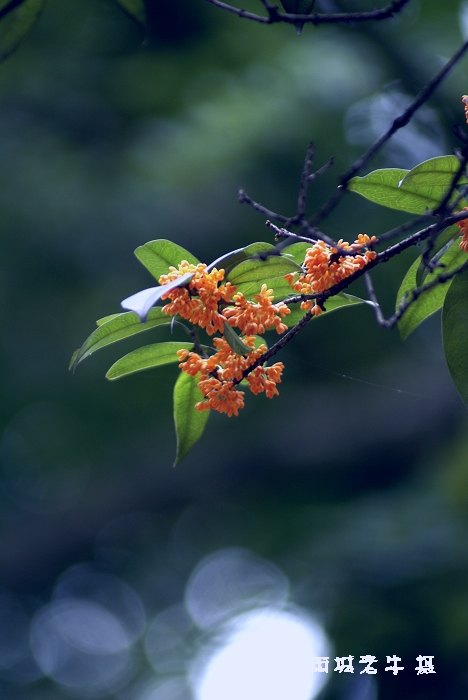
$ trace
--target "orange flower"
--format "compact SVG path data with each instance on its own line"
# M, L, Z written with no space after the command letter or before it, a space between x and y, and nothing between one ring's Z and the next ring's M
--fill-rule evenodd
M205 399L194 406L199 411L211 409L230 415L238 415L238 410L244 407L244 392L235 389L234 381L238 382L242 380L244 371L250 367L267 349L264 343L254 350L255 337L248 336L242 341L253 350L247 355L241 355L234 353L224 338L215 338L213 342L218 352L207 358L203 358L194 352L190 352L185 349L177 351L178 356L181 361L179 366L181 370L192 376L200 375L198 386ZM250 389L255 395L264 391L269 399L278 394L276 384L281 382L281 375L284 367L282 363L277 363L271 367L265 368L260 366L254 369L247 377Z
M200 380L198 386L205 398L205 401L199 402L194 407L199 411L203 411L211 408L221 413L226 413L230 417L233 415L237 416L239 409L244 407L244 392L235 389L232 382L223 382L212 377Z
M288 306L282 302L275 304L272 303L274 299L273 291L263 284L259 294L254 295L255 302L247 300L242 293L235 294L233 298L236 306L226 308L223 313L231 326L239 328L245 335L262 335L266 329L275 327L278 334L280 334L287 330L287 325L280 320L290 313Z
M236 385L243 379L245 372L268 350L264 343L255 348L255 335L264 333L266 329L275 327L279 334L288 329L281 319L290 313L288 306L282 302L273 305L273 292L264 285L252 301L246 299L243 294L235 294L235 287L229 284L218 286L224 277L224 270L206 272L206 264L193 265L184 260L177 268L171 267L169 273L160 277L159 284L166 284L187 273L194 274L188 286L176 288L163 297L171 301L163 308L167 314L176 314L206 329L210 336L217 331L223 334L225 322L240 329L244 336L242 340L252 351L244 355L234 352L224 337L217 337L213 341L216 352L212 355L203 357L195 352L184 349L178 351L180 369L193 377L199 376L198 386L204 398L195 407L199 412L212 409L229 416L238 415L239 409L244 407L244 392L237 389ZM267 368L260 366L247 376L249 387L254 394L265 392L270 399L279 393L276 386L281 380L282 362ZM219 312L219 306L221 302L235 304Z
M281 377L284 367L283 363L279 362L270 367L265 368L260 366L254 369L247 377L250 390L256 395L264 391L268 398L273 398L274 395L278 395L279 393L276 387L276 384L281 382Z
M174 289L162 297L163 301L170 298L170 302L164 306L164 312L170 315L178 315L194 324L206 329L210 336L217 332L223 333L225 318L219 313L219 302L229 303L237 289L228 282L224 285L217 286L224 278L224 270L218 270L214 268L210 273L206 272L207 265L200 263L195 265L183 260L177 268L170 266L170 272L166 275L162 275L158 280L162 286L188 273L194 274L188 286Z
M462 239L460 243L460 247L464 252L468 253L468 218L460 221L456 222L456 226L460 227L460 230L463 235ZM462 211L468 211L468 207L464 207Z
M307 249L304 262L306 273L302 274L295 280L295 274L287 274L284 279L292 286L293 290L305 295L323 292L361 269L376 257L376 252L364 249L376 240L375 235L371 238L365 234L359 234L357 240L351 245L342 240L338 241L338 247L344 251L355 252L355 255L346 255L336 258L338 254L338 249L330 246L322 241L318 241L311 247ZM300 305L305 311L313 307L307 300ZM311 311L318 316L322 311L316 304Z
M247 355L239 355L232 350L224 338L214 338L214 344L218 351L209 357L203 358L195 352L190 352L184 349L176 352L181 362L179 366L181 370L195 377L199 372L202 379L211 376L215 376L219 381L242 381L244 371L254 363L267 349L266 345L262 344L254 350L255 337L248 336L242 341L248 346L252 348L252 352Z

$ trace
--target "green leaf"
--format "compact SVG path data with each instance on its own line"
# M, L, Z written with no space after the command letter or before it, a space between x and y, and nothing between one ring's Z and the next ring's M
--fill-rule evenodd
M440 309L451 284L451 279L443 284L439 284L422 293L413 303L398 322L398 326L402 339L406 339L425 319ZM451 246L439 261L446 267L436 269L426 277L425 283L427 284L444 273L457 269L466 261L466 254L457 246ZM421 259L420 256L409 269L398 291L396 303L397 309L405 294L409 294L417 287L416 278Z
M24 0L20 1L14 0L0 0L0 61L9 56L16 48L32 27L45 3L45 0Z
M183 459L191 448L198 440L202 434L209 416L210 411L204 411L200 412L195 409L195 404L204 398L198 387L199 376L193 377L184 372L181 372L174 387L174 417L177 439L177 449L175 461L173 466L177 466Z
M231 326L226 322L224 324L224 337L227 342L232 350L237 354L241 355L245 355L251 353L252 349L244 343Z
M162 342L141 347L129 353L114 363L105 375L107 379L114 380L126 375L161 365L172 363L180 361L177 355L177 351L183 349L191 350L193 347L193 343L187 342Z
M420 164L411 170L403 179L400 186L400 189L410 190L424 195L435 201L440 202L445 196L452 184L453 179L458 169L460 164L458 160L455 156L443 156L430 159ZM458 184L467 182L466 177L462 176L458 181ZM460 208L466 205L466 202L460 202Z
M144 0L114 0L119 7L137 23L140 28L146 29L146 12L145 7Z
M322 318L332 312L341 308L357 305L365 303L365 301L352 295L345 293L341 293L329 298L325 303L326 312L315 318ZM284 317L283 321L289 328L292 327L299 322L306 312L300 308L300 302L289 305L291 312L288 316Z
M268 350L268 344L265 339L261 336L257 335L254 336L254 349L258 349L261 345L265 345Z
M96 323L97 326L100 326L109 321L113 319L123 315L122 311L119 313L109 315L97 320Z
M78 348L77 350L75 350L71 358L68 369L69 369L69 371L73 369L75 365L76 360L80 351Z
M263 284L273 289L276 301L282 299L291 293L291 287L284 279L284 275L293 272L302 272L302 268L292 260L281 255L269 257L264 261L251 259L241 263L231 270L226 279L237 287L237 292L244 294L245 297L250 298L259 293Z
M429 159L415 166L404 178L402 184L404 185L408 182L419 182L424 185L450 186L454 176L458 170L461 162L453 155L447 155ZM466 177L462 175L458 181L459 184L468 182Z
M186 286L194 276L194 273L187 273L166 284L142 290L121 301L122 308L137 313L141 321L145 322L151 308L167 293L176 288Z
M165 314L161 308L154 308L149 312L148 319L145 323L141 323L140 319L137 314L132 312L119 314L101 325L92 333L73 357L73 370L83 360L98 350L112 343L161 325L166 325L170 323L169 317Z
M165 239L159 239L147 243L137 248L134 252L139 261L146 267L157 281L164 274L168 274L170 266L176 267L184 260L195 265L199 264L199 260L186 250L173 242Z
M362 195L367 199L383 206L415 214L425 214L427 209L432 210L438 207L449 186L437 184L437 177L442 177L442 173L431 175L427 172L413 173L409 179L409 171L400 169L382 169L374 171L363 177L355 177L348 184L348 189Z
M312 243L301 242L297 242L289 246L283 250L283 256L288 257L293 260L296 264L301 265L303 264L307 250L312 247Z
M446 295L442 316L442 336L446 362L453 381L464 403L468 408L468 271L465 270L454 278Z
M207 271L209 272L214 268L225 270L226 277L230 270L240 263L254 256L273 252L276 256L277 252L277 248L272 244L264 242L256 242L245 247L234 250L218 258L207 266Z
M454 225L443 230L435 241L433 246L430 260L432 262L440 260L442 256L460 235L460 228ZM422 256L420 262L416 276L416 286L421 286L423 283L429 271L428 267L423 263Z

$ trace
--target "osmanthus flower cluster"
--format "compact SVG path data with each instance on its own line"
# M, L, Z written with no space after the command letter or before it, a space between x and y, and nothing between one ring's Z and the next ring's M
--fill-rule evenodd
M242 381L245 371L255 363L267 349L266 345L262 343L255 349L256 336L247 336L244 340L245 345L252 350L248 355L241 355L234 353L224 338L214 338L214 344L218 352L206 359L194 352L190 352L184 349L178 351L178 356L181 361L180 369L193 377L199 376L198 387L206 400L194 404L197 411L202 411L212 409L229 416L238 415L238 410L244 407L244 392L237 390L234 383ZM284 364L279 362L270 367L257 366L246 378L250 389L255 395L264 391L269 399L278 394L276 384L280 383Z
M193 377L197 377L198 387L204 398L195 404L196 411L214 410L229 416L238 415L238 410L244 407L244 392L237 388L247 370L266 352L267 346L262 343L255 348L256 335L260 335L273 327L279 335L289 328L281 320L291 312L288 306L282 302L275 304L273 292L264 283L258 294L254 294L253 300L249 300L229 282L220 285L226 272L215 268L208 272L206 264L193 265L184 260L176 268L171 266L169 274L159 277L160 284L165 285L189 273L194 274L187 286L172 289L162 296L162 300L170 300L163 308L164 313L173 316L177 315L206 330L210 336L217 332L225 334L227 324L233 328L239 328L243 336L239 337L239 347L235 350L224 337L214 339L215 354L204 357L199 353L182 348L176 352L181 362L179 366L182 371ZM258 366L246 378L249 387L254 394L264 392L270 398L279 393L275 385L281 381L283 363L277 363L271 367Z
M357 240L351 245L341 239L337 242L337 247L331 247L322 241L318 241L311 247L307 249L303 266L306 272L298 277L292 272L284 277L291 285L293 290L302 295L309 295L327 290L366 266L371 261L376 258L376 252L366 248L377 241L375 236L370 237L365 234L359 234ZM313 315L319 315L323 312L320 305L310 300L306 300L301 303L302 310L310 310Z
M176 268L171 266L168 274L162 275L159 279L159 284L163 286L187 274L193 274L188 287L177 287L163 296L162 300L171 300L164 308L164 312L173 316L177 315L204 329L210 336L217 332L223 333L225 319L219 311L219 304L223 302L230 303L236 290L228 281L225 285L218 285L224 279L224 270L219 270L215 268L210 272L206 271L207 265L201 263L195 265L183 260Z
M275 242L288 237L286 247L260 242L230 252L208 265L201 263L190 252L167 240L151 241L136 249L135 254L159 284L132 295L122 302L123 312L99 320L98 326L72 358L72 367L100 348L142 332L170 326L171 333L182 327L190 340L160 341L135 349L113 364L106 375L110 380L168 363L178 363L180 371L174 390L174 414L178 441L176 463L180 462L201 435L211 410L233 417L244 407L244 388L272 399L277 394L284 367L280 361L268 366L270 359L314 318L357 303L369 303L379 324L389 329L397 325L404 339L425 319L443 306L442 323L444 347L448 368L460 394L468 407L468 325L468 203L465 198L468 188L468 156L455 155L432 158L408 170L394 168L382 169L346 181L346 189L376 204L418 216L414 220L378 237L360 233L351 245L342 239L335 243L304 219L305 188L300 197L296 218L275 215L277 220L302 226L299 235L266 222L275 230ZM372 269L415 245L426 246L404 276L396 297L395 313L385 320L372 283ZM358 277L364 277L369 298L365 300L346 293L347 287ZM382 244L415 229L422 221L423 228L386 247ZM263 335L271 331L275 340L269 348ZM307 159L302 182L307 182L309 163ZM256 208L271 216L271 212L254 202ZM468 116L468 96L463 97ZM249 201L244 192L241 201Z

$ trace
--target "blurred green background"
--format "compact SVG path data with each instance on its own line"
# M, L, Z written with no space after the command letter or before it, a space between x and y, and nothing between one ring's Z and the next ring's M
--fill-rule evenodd
M349 308L314 321L282 354L285 370L279 398L249 397L238 419L213 414L203 437L179 468L171 469L176 444L172 424L172 390L178 368L162 368L110 383L103 374L118 357L144 342L168 339L165 327L99 352L71 374L66 370L71 356L93 329L95 319L119 311L120 300L154 282L132 254L135 247L155 238L170 238L207 263L233 248L270 237L262 216L236 200L238 187L277 212L293 214L306 144L315 140L317 168L334 155L336 166L310 188L310 213L332 193L339 173L382 131L468 35L468 2L415 0L393 21L345 27L306 27L300 38L289 25L265 26L242 21L200 0L157 0L148 3L150 31L144 46L139 30L111 0L49 0L36 25L13 56L0 65L0 317L1 426L0 441L0 698L52 700L64 697L145 700L307 700L366 700L464 698L468 691L468 417L444 366L438 317L431 318L403 345L396 333L377 328L370 307ZM466 57L430 102L370 166L408 167L457 146L451 125L464 123L461 95L468 91ZM375 236L405 220L400 213L381 209L350 194L323 227L330 236L352 241L361 231ZM402 276L417 253L413 249L376 274L376 287L389 314ZM313 656L355 656L355 674L310 674ZM436 673L416 675L416 656L433 655ZM376 655L378 674L360 674L359 655ZM370 2L323 2L322 9L367 9ZM384 671L387 654L400 656L405 670L396 675ZM260 3L251 0L243 6L258 10Z

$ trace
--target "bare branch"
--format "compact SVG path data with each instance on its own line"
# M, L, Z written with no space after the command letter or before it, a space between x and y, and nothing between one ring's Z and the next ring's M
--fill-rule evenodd
M270 218L275 219L283 223L287 226L291 225L295 218L296 217L287 217L271 210L256 202L249 197L246 193L244 189L240 188L238 190L238 196L240 204L245 203L251 206L252 208Z
M463 155L460 159L459 167L453 177L450 186L441 203L434 211L434 216L438 215L443 229L446 216L452 213L460 201L460 197L457 197L450 207L448 205L454 193L461 176L465 174L468 155ZM438 260L432 262L431 257L437 236L438 230L436 228L428 239L428 244L422 256L422 262L428 270L433 271L438 264Z
M332 156L327 163L326 162L323 166L313 173L310 174L308 178L310 182L313 181L330 169L334 164L334 157Z
M371 302L372 302L377 321L381 325L385 320L379 303L376 295L372 280L370 273L367 270L364 275L364 279L367 291Z
M386 320L381 313L377 317L377 321L381 327L390 329L395 326L405 313L421 294L431 289L452 279L461 272L468 269L468 260L462 265L456 269L446 273L442 273L425 285L416 288L401 301L395 313Z
M219 0L205 0L215 6L219 8L235 14L241 18L248 19L257 22L265 24L271 24L271 19L268 17L263 17L247 11L237 8Z
M305 214L305 209L308 186L310 178L310 172L313 162L315 154L314 142L310 142L308 147L301 178L298 199L296 216L298 220L302 219Z
M366 12L336 13L295 14L279 12L277 6L271 4L266 0L261 1L267 12L267 16L259 15L236 7L220 0L205 0L209 3L221 9L234 14L241 18L264 24L284 23L296 25L297 24L309 23L316 26L320 24L335 24L355 22L381 21L392 17L399 13L410 0L393 0L386 7Z
M318 211L310 220L310 225L315 225L332 212L341 200L351 179L361 171L367 164L382 148L396 132L408 124L416 112L432 95L468 50L468 42L467 40L438 73L426 84L413 101L392 123L389 129L361 156L355 161L351 167L340 179L340 183L337 191Z
M297 234L291 232L284 228L279 228L272 223L271 221L267 220L265 225L275 231L275 239L291 239L297 242L303 242L310 243L311 246L315 244L317 240L307 237L301 236Z

